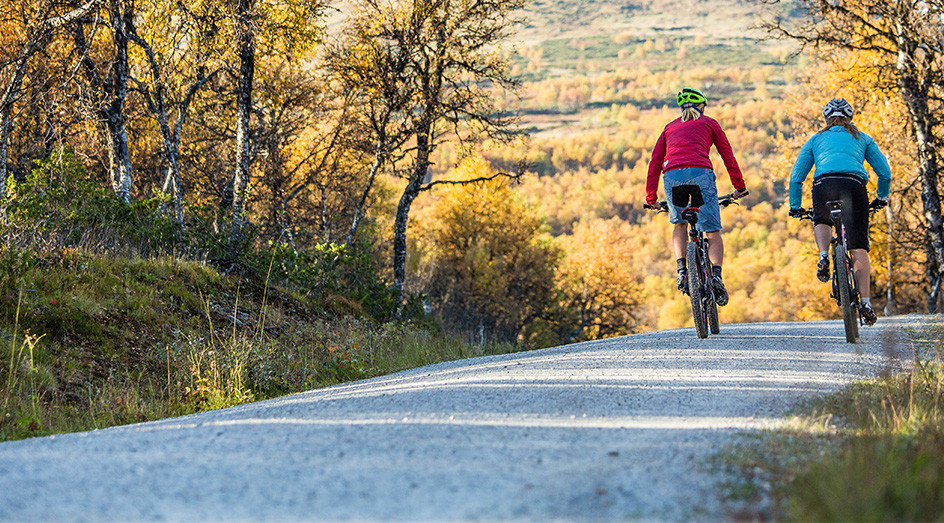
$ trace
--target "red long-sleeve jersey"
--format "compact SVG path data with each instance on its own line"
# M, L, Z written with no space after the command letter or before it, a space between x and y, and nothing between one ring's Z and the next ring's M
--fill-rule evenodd
M727 137L716 120L704 115L696 119L684 122L679 118L666 125L655 146L649 166L646 188L648 204L656 204L659 181L662 173L673 169L693 167L712 169L709 151L712 145L716 147L721 156L735 190L745 190L743 177Z

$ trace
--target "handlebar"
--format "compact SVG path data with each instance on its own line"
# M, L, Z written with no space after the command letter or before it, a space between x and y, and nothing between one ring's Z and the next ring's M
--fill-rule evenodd
M740 198L748 195L749 191L746 190L742 193L735 192L719 197L718 200L719 206L726 207L732 204L738 204L737 201ZM655 210L659 213L668 212L668 205L666 200L662 200L655 204L650 204L646 203L643 207L651 210Z
M794 213L792 208L789 216L801 220L808 220L813 221L813 212L810 208L809 210L801 207L797 209L798 213Z
M644 204L644 208L651 210L655 210L660 213L668 212L668 206L667 201L663 200L655 204L647 204L649 203Z
M802 220L813 220L813 210L800 207L796 210L800 212L796 214L791 211L790 216ZM876 201L872 201L868 207L870 215L875 213L887 206L887 202L882 202L885 204L876 204Z
M736 202L740 198L748 195L750 191L746 190L742 193L735 192L719 197L719 205L722 207L726 207L732 204L740 205Z

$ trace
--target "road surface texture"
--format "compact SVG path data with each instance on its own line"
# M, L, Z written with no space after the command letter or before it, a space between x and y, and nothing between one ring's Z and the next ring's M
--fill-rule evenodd
M844 384L899 366L910 358L910 334L926 317L882 318L856 345L845 344L841 322L723 325L721 335L698 341L692 329L656 332L516 354L445 363L373 379L207 413L109 429L0 444L0 520L424 520L681 520L724 519L715 478L703 466L704 460L732 440L735 433L775 426L783 414L800 400L834 391Z

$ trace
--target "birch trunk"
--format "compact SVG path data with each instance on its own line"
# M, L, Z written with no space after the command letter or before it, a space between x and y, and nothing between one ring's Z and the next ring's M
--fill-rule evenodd
M937 149L937 141L934 136L934 118L928 105L928 95L917 75L914 62L918 45L904 38L899 28L898 45L898 83L904 101L908 109L918 154L919 175L921 182L921 192L926 234L926 275L928 279L927 298L927 313L936 313L941 290L942 270L944 266L944 219L942 219L940 194L938 189L940 160Z
M236 151L236 169L233 186L233 240L241 239L242 230L246 223L245 208L250 174L251 154L250 117L252 109L252 95L254 70L255 36L250 15L253 0L239 0L239 11L237 15L237 33L240 63L237 92Z
M897 251L895 243L896 233L896 216L892 205L886 206L886 216L888 224L888 238L889 236L887 265L888 279L884 312L885 316L893 316L898 314L896 291L896 282L895 269L897 265Z
M168 126L163 100L159 105L159 118L162 122L161 127L165 137L165 146L168 164L167 173L163 187L163 192L172 196L175 218L179 223L183 224L183 212L182 201L184 189L181 179L179 153L182 130L188 114L189 108L196 93L219 72L215 71L205 76L201 70L193 84L192 83L179 107L179 113L172 131Z
M182 101L178 105L178 115L173 129L169 126L167 105L165 99L165 87L160 66L151 45L138 34L135 27L131 25L130 38L144 50L149 65L153 92L148 88L143 89L148 108L158 122L163 141L164 149L163 155L167 165L165 178L162 188L162 194L171 195L174 219L179 223L183 224L183 213L182 202L183 190L180 172L179 152L182 129L192 100L198 90L215 75L216 70L206 77L202 68L198 70L196 78L187 90ZM162 210L166 210L166 204L162 204Z
M429 130L417 135L417 157L406 188L404 190L398 205L394 227L394 251L393 255L394 267L394 288L399 304L403 297L406 275L407 231L410 209L413 202L421 191L428 172L429 164L430 145ZM398 306L397 315L401 312Z
M129 27L133 20L133 9L119 0L112 0L113 27L115 48L115 57L113 63L113 83L109 87L112 95L111 100L104 110L107 130L108 150L111 175L114 191L123 202L130 203L130 194L133 182L133 175L124 116L124 105L127 97L129 76L129 60L128 55Z
M375 182L376 177L384 163L384 154L380 145L378 145L378 149L375 155L375 159L370 170L366 187L357 206L355 207L354 214L350 228L345 241L345 245L352 246L356 233L363 215L363 210L365 207L369 193Z
M7 87L0 102L0 199L5 199L6 180L8 176L8 169L7 169L9 134L12 124L13 105L20 91L29 58L34 53L27 46L19 58L16 68L10 82Z
M47 45L48 39L53 31L84 16L93 10L99 4L100 0L90 0L84 4L62 15L53 16L41 21L39 29L23 46L17 59L14 71L0 101L0 199L5 198L5 188L8 175L8 153L9 133L12 126L13 105L20 94L28 63L32 56Z
M113 189L119 199L130 204L130 193L133 179L127 135L124 124L123 116L119 113L111 113L106 123L107 131L108 155Z

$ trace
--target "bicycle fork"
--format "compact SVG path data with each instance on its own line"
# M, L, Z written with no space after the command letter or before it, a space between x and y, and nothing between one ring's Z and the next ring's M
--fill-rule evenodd
M696 232L691 233L691 241L695 243L697 256L698 265L696 268L700 277L699 280L702 289L701 296L701 300L704 307L708 306L710 300L714 298L714 288L710 281L712 277L708 255L707 242L705 238Z

